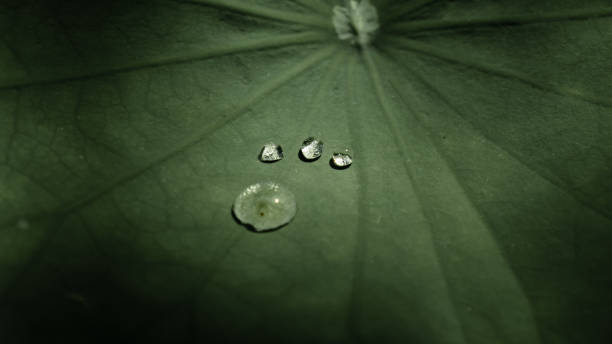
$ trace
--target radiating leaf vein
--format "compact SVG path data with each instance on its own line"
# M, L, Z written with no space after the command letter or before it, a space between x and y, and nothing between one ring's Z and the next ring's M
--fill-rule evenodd
M149 162L140 167L136 167L130 172L115 180L93 193L81 199L70 204L60 211L62 213L71 213L96 201L101 197L110 193L118 187L127 183L142 175L148 171L164 163L181 154L190 148L209 138L211 134L222 128L229 123L240 117L247 109L270 93L287 83L300 74L332 55L336 48L335 46L325 46L311 54L297 64L283 71L276 77L262 84L251 95L246 95L239 104L224 112L215 117L215 120L204 128L185 138L181 143L165 152L151 158Z
M596 208L586 199L582 196L574 192L559 179L549 176L530 164L517 154L501 145L472 122L468 118L458 107L453 106L452 101L422 75L419 71L405 63L404 64L399 56L393 59L401 64L411 75L414 79L419 81L429 90L434 94L465 123L490 143L497 147L508 156L541 178L572 198L577 202L591 210L608 219L612 219L612 215L607 213L603 210ZM386 52L393 56L398 56L388 48Z
M221 46L201 48L196 48L190 51L169 55L156 57L148 60L145 59L121 66L114 67L100 71L94 71L89 73L58 78L21 81L0 85L0 90L20 89L29 87L90 79L116 74L169 65L188 63L215 57L252 51L319 42L329 38L327 34L320 32L304 32L293 34L282 34L269 37L230 42L225 45Z
M322 15L326 17L331 17L332 10L330 5L324 3L319 0L293 0L294 2L299 4L316 12L317 13Z
M593 104L606 107L612 107L612 99L607 98L603 98L578 91L570 88L538 81L526 74L521 72L502 68L497 66L480 61L475 61L462 56L458 56L456 52L447 51L442 49L436 48L429 44L410 39L395 37L391 37L384 40L396 47L436 58L445 61L471 68L486 73L509 79L520 81L533 87L541 90L564 96L569 96Z
M400 124L394 113L388 100L385 96L380 75L376 66L371 50L368 48L364 50L364 54L377 99L382 109L397 146L400 150L402 157L402 163L406 172L421 208L420 211L427 220L427 225L432 232L431 228L432 224L429 218L428 213L424 210L424 206L418 182L415 178L413 170L408 161L412 161L410 154L407 150L408 145L404 139L404 135L400 131ZM450 284L444 271L441 271L441 275L445 280L445 289L448 295L453 313L455 318L459 321L463 342L468 342L462 322L456 309L456 306L450 293ZM443 269L440 256L435 244L433 246L439 266Z
M271 19L283 22L288 22L305 25L329 30L333 27L331 21L319 15L310 15L269 8L244 2L245 1L229 0L175 0L176 2L212 6L222 8L245 14Z
M584 9L572 10L549 13L528 14L524 15L495 17L491 18L463 19L433 19L409 21L395 24L388 27L388 31L396 31L406 33L413 33L423 31L490 27L536 24L562 21L583 20L600 18L612 16L612 7L610 8Z
M381 18L381 24L390 23L398 19L409 19L412 15L416 13L439 0L418 0L416 1L410 1L405 3L401 3L397 6L389 8L386 10Z

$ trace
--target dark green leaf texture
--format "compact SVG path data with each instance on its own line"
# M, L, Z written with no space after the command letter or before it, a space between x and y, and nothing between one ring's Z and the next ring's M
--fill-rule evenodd
M120 338L155 342L260 341L307 343L339 342L456 343L605 343L611 342L612 296L612 91L612 3L602 0L501 1L485 0L376 1L382 28L372 45L359 50L337 39L331 21L331 0L60 1L10 0L0 3L0 343L117 342ZM230 211L235 196L247 185L267 179L283 183L295 193L299 211L293 222L277 232L252 234L234 220ZM341 172L328 167L326 159L306 164L297 158L299 143L310 134L323 138L328 154L347 145L355 151L355 165ZM271 140L283 144L287 158L275 164L259 164L256 156L262 144Z

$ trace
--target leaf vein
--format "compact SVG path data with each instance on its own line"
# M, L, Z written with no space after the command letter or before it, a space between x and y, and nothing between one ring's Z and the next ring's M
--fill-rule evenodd
M440 30L491 27L513 26L566 21L583 20L603 18L612 16L612 8L598 8L596 9L585 9L571 10L549 13L544 13L486 18L470 19L445 19L441 20L437 19L418 20L414 21L399 23L389 27L389 31L397 31L405 33L413 33L425 31Z
M376 96L391 130L397 147L399 147L402 157L402 163L417 198L419 206L419 210L424 216L427 221L426 223L432 233L433 231L430 216L424 209L422 197L418 182L415 178L413 170L407 162L412 161L409 153L406 148L408 146L402 135L399 131L400 125L384 94L381 78L372 55L372 51L369 48L364 50L364 55L375 91ZM451 309L455 318L458 322L463 342L468 342L463 323L460 318L455 303L451 297L450 284L446 275L444 267L441 261L441 257L437 247L436 243L432 244L441 276L444 279L445 291L449 300Z
M511 158L535 174L575 200L575 201L589 209L606 218L612 219L612 215L606 213L602 210L594 207L579 195L576 194L569 189L564 188L561 180L556 179L543 173L520 157L518 154L504 147L497 142L483 131L471 121L468 118L464 113L454 106L449 98L419 73L416 69L412 68L403 62L401 65L413 75L415 79L422 83L425 87L431 91L450 109L463 121L471 128L490 143L494 145Z
M143 166L134 168L131 172L117 179L106 186L82 199L75 202L67 206L63 211L65 213L73 212L90 204L103 196L108 194L118 187L131 181L148 171L170 160L196 145L207 139L210 134L224 127L224 126L240 117L247 109L270 93L288 82L314 65L328 57L335 51L335 46L326 46L316 51L294 66L286 70L276 78L269 81L262 85L262 87L251 95L247 95L241 103L226 112L219 115L217 120L213 122L210 126L186 138L182 143L168 151L163 153L152 159L148 163Z
M557 85L540 82L521 72L505 69L479 61L475 61L459 56L454 53L433 47L429 44L419 42L415 40L395 37L389 39L388 43L393 43L397 48L410 51L439 59L444 61L463 66L496 76L512 80L516 80L538 89L559 95L572 97L588 103L604 107L612 107L612 99L599 97L563 87Z
M324 20L321 16L296 13L287 11L269 8L252 4L247 4L243 1L231 0L172 0L181 3L199 5L203 5L217 7L235 11L241 13L275 20L284 22L288 22L306 25L318 28L327 29L331 29L332 25L331 20Z
M87 80L111 75L164 66L169 65L184 64L216 57L244 52L276 48L293 45L306 44L319 42L328 37L327 34L316 32L302 32L294 34L284 34L272 37L261 38L241 41L237 42L231 42L227 45L203 49L196 49L186 54L163 56L144 61L136 62L127 65L114 67L105 70L79 75L66 76L60 78L44 79L29 81L19 81L0 84L0 91L4 90L21 89L31 87L83 80Z

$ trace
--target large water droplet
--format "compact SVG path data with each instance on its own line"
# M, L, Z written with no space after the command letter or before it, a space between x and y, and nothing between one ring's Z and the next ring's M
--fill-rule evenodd
M318 159L321 155L323 151L323 142L313 137L308 137L302 144L300 151L300 158L307 160L314 160Z
M233 206L233 212L236 218L242 223L251 227L258 232L266 231L278 228L290 222L294 217L296 213L296 204L294 194L286 188L275 182L266 182L262 183L257 183L249 186L240 193L235 200Z
M283 158L283 154L282 147L273 143L268 143L266 144L265 144L260 153L259 159L263 162L274 162L282 159Z

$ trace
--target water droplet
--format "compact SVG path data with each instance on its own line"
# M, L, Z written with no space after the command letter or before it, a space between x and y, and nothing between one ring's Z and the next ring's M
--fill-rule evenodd
M283 158L283 154L282 147L273 143L268 143L263 146L263 147L260 153L259 159L263 162L274 162L282 159Z
M235 216L240 222L253 228L255 231L260 232L276 229L288 223L294 218L296 211L296 204L294 194L286 188L275 182L266 182L262 183L257 183L249 186L240 193L235 200L233 206L233 212Z
M349 168L353 161L351 152L348 149L343 152L335 152L332 154L332 158L330 159L330 163L333 168L340 169L344 169Z
M318 159L321 155L323 151L323 142L313 137L308 137L302 144L300 151L300 159L309 161Z

